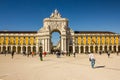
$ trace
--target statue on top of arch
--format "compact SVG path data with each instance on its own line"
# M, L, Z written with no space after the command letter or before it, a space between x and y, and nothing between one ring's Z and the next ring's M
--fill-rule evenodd
M61 18L61 16L57 9L55 9L55 11L51 14L50 18Z

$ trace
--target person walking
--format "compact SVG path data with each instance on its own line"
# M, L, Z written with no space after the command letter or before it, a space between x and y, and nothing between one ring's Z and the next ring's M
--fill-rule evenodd
M43 54L45 58L47 53L45 51Z
M14 51L13 50L11 54L12 58L13 60L14 55Z
M76 52L73 53L74 57L76 57Z
M110 57L110 51L107 52L108 58Z
M41 61L43 61L42 53L40 51L39 56Z
M89 56L89 60L91 63L91 67L94 68L95 62L95 58L93 53L90 53Z

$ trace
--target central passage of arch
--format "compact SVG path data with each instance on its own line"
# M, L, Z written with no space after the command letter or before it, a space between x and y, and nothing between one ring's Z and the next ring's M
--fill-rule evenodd
M60 50L60 44L61 42L60 37L60 33L58 31L54 31L53 33L52 31L51 38L51 50L52 52L58 50Z

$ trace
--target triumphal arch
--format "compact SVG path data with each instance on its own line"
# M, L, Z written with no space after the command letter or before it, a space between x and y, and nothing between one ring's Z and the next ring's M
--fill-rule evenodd
M74 33L69 27L68 24L68 19L66 18L62 18L60 13L56 10L51 14L52 15L48 18L45 18L43 22L44 22L43 25L44 26L40 29L39 29L37 34L38 38L38 44L39 42L38 46L42 45L41 46L44 53L44 51L49 52L51 52L51 49L53 45L51 43L51 34L54 32L59 32L60 36L59 47L58 49L61 51L66 52L68 52L69 48L69 45L68 47L70 40L70 38L73 39L71 38Z

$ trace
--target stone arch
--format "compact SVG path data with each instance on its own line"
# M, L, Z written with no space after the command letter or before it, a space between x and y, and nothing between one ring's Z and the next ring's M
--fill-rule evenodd
M113 47L113 52L116 52L116 46Z
M3 46L3 54L6 50L6 46Z
M36 52L36 46L33 46L33 52Z
M16 46L13 46L13 51L17 52L16 51Z
M16 48L18 49L18 53L21 53L21 47L19 46Z
M50 53L51 51L51 45L52 47L51 42L51 33L55 31L59 32L61 36L60 37L60 51L65 52L69 52L69 42L71 35L75 35L74 34L73 30L68 27L68 19L66 18L62 18L60 14L56 9L51 15L49 18L46 18L43 20L44 24L43 22L43 26L40 30L39 28L37 35L40 36L38 38L38 42L41 42L42 44L42 51L45 52L43 51ZM75 49L73 49L73 51L74 53ZM39 51L39 47L38 46L38 51ZM41 45L37 45L39 46Z
M82 45L81 47L81 53L85 52L84 51L84 47Z
M26 47L25 46L21 47L23 48L23 52L27 53L26 52Z
M95 53L99 52L98 51L98 46L95 46Z
M73 51L73 47L71 46L69 46L69 53L72 53Z
M100 51L104 51L102 49L102 46L100 46Z
M118 47L118 52L120 52L120 44Z
M88 50L88 46L85 46L85 53L86 53L90 52Z
M106 54L107 50L107 46L104 46L104 51Z
M26 51L30 53L31 51L31 46L28 46L28 51Z
M77 46L75 46L75 52L78 53L79 53L79 47Z
M93 46L90 46L90 52L93 53Z
M112 46L109 46L109 50L112 51Z
M58 50L59 50L60 52L61 48L60 44L61 46L60 42L61 44L61 33L59 29L53 29L50 33L50 43L52 43L52 36L53 38L52 34L57 33L60 35L59 37L59 41L57 45L56 44L56 49L54 45L55 44L51 44L51 48L50 51L54 50L53 51L55 50L53 49ZM57 36L56 35L56 37L57 37Z

